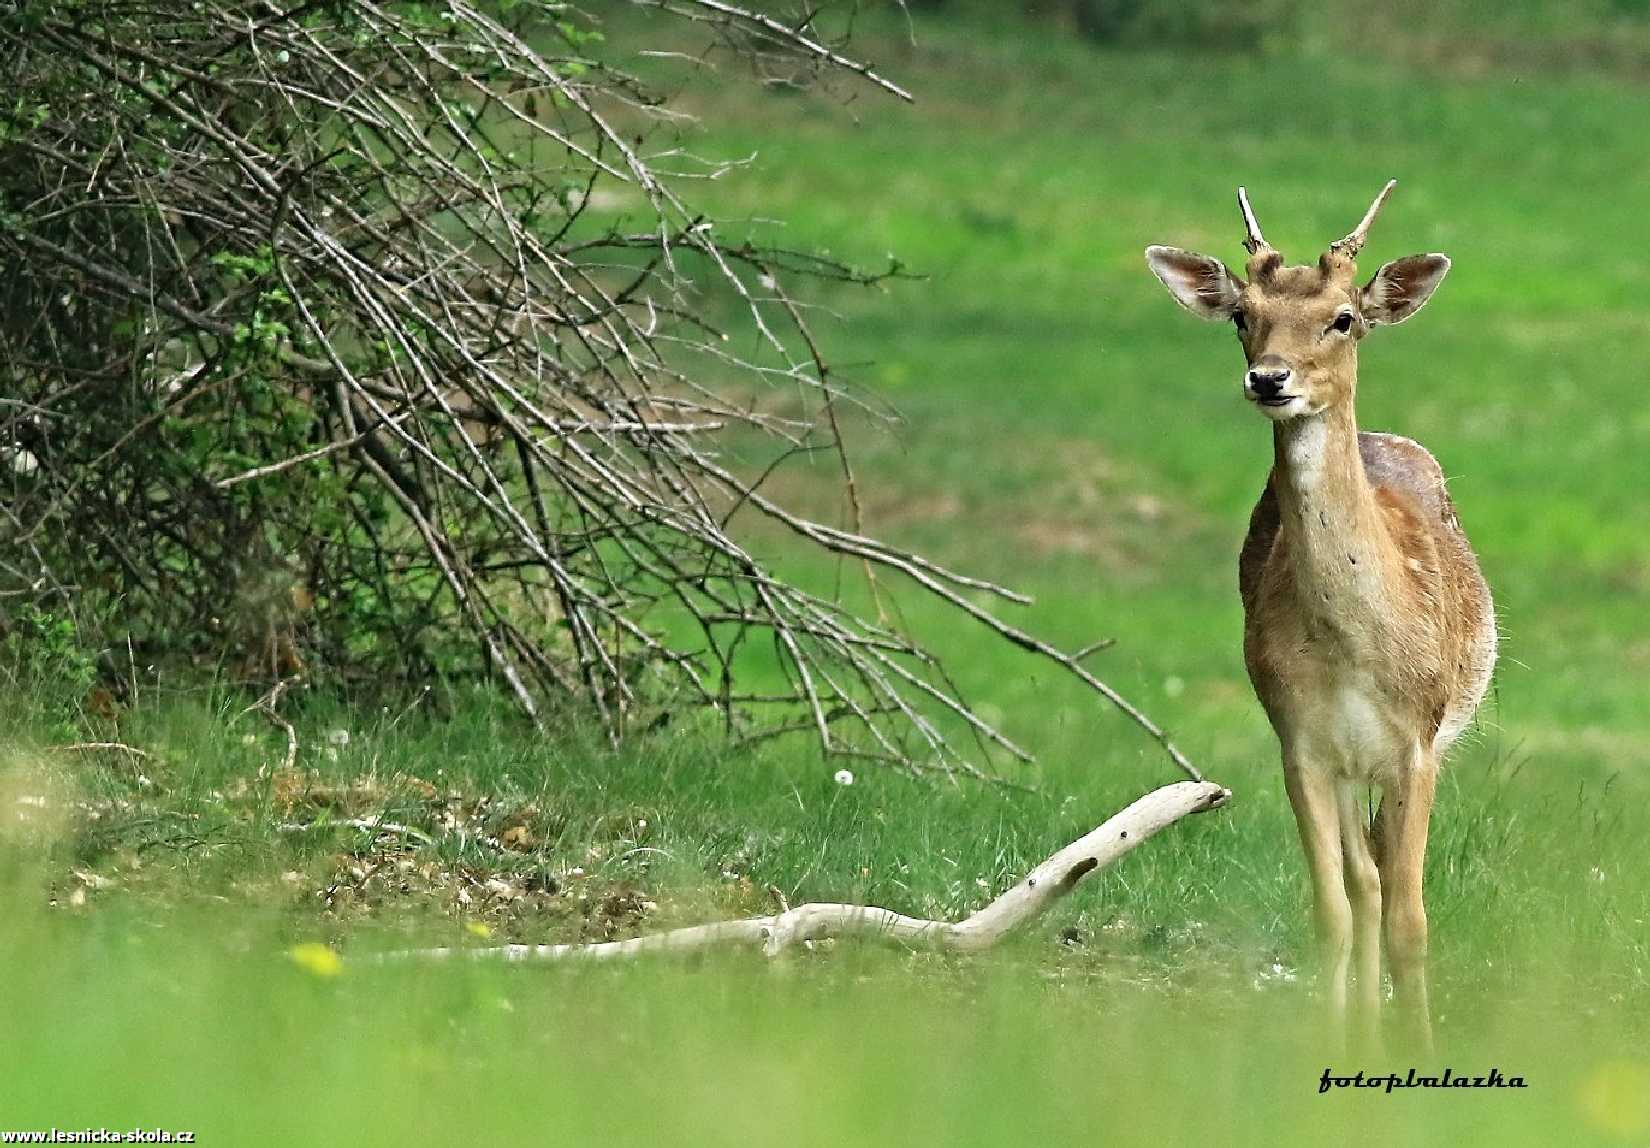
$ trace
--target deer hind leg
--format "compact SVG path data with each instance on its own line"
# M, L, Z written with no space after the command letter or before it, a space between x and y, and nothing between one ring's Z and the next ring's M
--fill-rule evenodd
M1437 774L1437 757L1419 746L1396 779L1385 786L1377 826L1378 861L1386 946L1398 1003L1413 1038L1426 1051L1432 1047L1427 971L1428 928L1423 895L1424 861Z
M1341 780L1336 786L1344 880L1351 908L1356 992L1355 1004L1361 1034L1367 1042L1377 1042L1381 990L1382 884L1373 848L1369 819L1356 784Z
M1344 1040L1347 997L1347 982L1353 935L1353 913L1345 882L1335 780L1322 770L1286 757L1285 770L1286 790L1294 812L1314 891L1315 917L1323 982L1336 1044Z

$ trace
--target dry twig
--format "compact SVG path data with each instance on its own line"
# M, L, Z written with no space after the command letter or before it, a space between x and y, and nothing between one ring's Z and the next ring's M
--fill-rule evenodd
M280 680L262 697L242 711L242 715L256 710L263 714L270 722L284 733L288 747L280 770L290 773L295 767L299 744L295 729L291 722L280 715L277 708L281 698L287 689L302 680L297 676Z
M118 751L139 759L147 759L151 756L147 751L118 742L82 742L62 745L55 748L68 752Z

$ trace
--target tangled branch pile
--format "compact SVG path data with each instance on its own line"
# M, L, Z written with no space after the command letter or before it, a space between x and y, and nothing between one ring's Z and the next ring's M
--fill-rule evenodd
M367 0L27 0L0 13L0 66L13 82L0 116L0 443L9 461L0 508L0 594L70 610L101 602L131 631L187 636L198 650L252 645L267 677L296 659L376 678L486 672L538 720L559 696L592 704L613 736L678 709L710 710L749 734L812 729L828 749L926 768L974 770L990 746L1021 752L965 704L931 655L895 627L776 576L736 536L740 523L760 518L874 573L895 570L1013 642L1055 661L1121 707L1196 776L1160 731L1075 660L995 618L975 598L1016 596L865 536L795 514L764 491L777 462L800 452L834 451L855 497L837 408L849 398L832 377L793 292L809 276L874 283L880 276L809 254L725 241L678 189L716 170L670 144L673 112L640 80L610 63L596 21L562 4L392 3ZM830 44L813 17L789 24L715 0L660 0L653 20L691 20L780 80L822 71L905 95ZM735 355L726 328L754 329L756 351ZM753 397L788 389L783 415ZM770 444L764 465L745 465L753 440Z

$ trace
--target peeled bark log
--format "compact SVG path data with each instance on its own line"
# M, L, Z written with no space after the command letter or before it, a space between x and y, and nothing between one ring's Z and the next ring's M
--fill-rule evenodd
M1138 799L1094 830L1056 852L1021 881L969 917L956 923L914 918L879 907L832 903L810 903L770 916L692 926L617 942L543 945L516 944L482 948L437 948L384 954L383 960L467 958L511 961L624 958L654 952L694 952L721 946L758 945L771 957L796 944L829 937L863 936L957 952L981 952L1046 911L1091 873L1106 866L1184 816L1217 808L1228 801L1232 793L1216 783L1184 781L1165 786Z

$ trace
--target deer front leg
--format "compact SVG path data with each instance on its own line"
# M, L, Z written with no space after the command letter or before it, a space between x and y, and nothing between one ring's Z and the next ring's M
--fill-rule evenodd
M1347 982L1352 944L1353 913L1344 880L1340 827L1334 778L1295 755L1286 753L1284 770L1287 794L1294 812L1314 892L1315 915L1322 979L1329 1008L1333 1042L1344 1045L1346 1025Z
M1385 787L1378 824L1378 856L1386 944L1397 1000L1414 1039L1423 1050L1431 1052L1432 1041L1426 965L1428 930L1423 894L1424 862L1438 763L1431 753L1419 747L1394 781Z
M1378 1046L1381 991L1382 883L1373 850L1367 814L1359 797L1358 787L1347 781L1339 781L1336 787L1345 884L1349 897L1353 920L1356 1002L1360 1035L1370 1047Z

